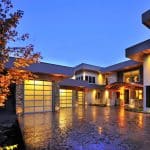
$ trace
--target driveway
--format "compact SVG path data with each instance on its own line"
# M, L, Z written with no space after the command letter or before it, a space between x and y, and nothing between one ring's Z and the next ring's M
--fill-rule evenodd
M79 107L75 109L61 109L60 112L55 113L49 112L45 113L29 114L19 118L20 125L22 129L22 131L26 145L27 150L37 149L38 150L42 149L59 150L149 150L150 144L150 114L145 114L125 111L123 108L116 108L92 106L89 106L85 108Z

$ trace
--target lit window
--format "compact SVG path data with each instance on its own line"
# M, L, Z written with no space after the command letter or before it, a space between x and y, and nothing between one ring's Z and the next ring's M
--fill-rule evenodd
M46 81L30 80L25 80L24 85L24 112L33 112L44 111L51 110L52 96L52 82Z

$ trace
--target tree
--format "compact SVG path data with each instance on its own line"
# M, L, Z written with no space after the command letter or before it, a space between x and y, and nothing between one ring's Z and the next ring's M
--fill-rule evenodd
M9 47L9 42L24 41L28 39L29 35L28 34L24 34L20 36L18 32L16 30L17 25L18 25L20 20L22 17L24 12L20 10L14 11L13 10L13 5L11 1L12 0L1 0L0 5L0 105L4 105L4 101L5 102L10 91L9 88L10 84L14 83L18 84L22 82L23 80L27 79L36 78L34 77L36 76L25 68L31 65L31 64L39 62L40 57L41 59L40 53L35 53L34 51L34 47L32 44L21 47ZM10 56L16 57L13 63L11 68L7 69L7 64L10 60Z

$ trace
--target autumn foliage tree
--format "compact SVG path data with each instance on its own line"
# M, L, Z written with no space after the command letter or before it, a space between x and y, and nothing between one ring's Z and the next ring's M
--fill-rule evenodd
M35 54L33 45L29 45L21 47L10 47L8 42L24 41L28 39L30 35L26 34L20 36L18 32L17 33L16 28L19 23L19 22L23 15L23 11L19 10L13 11L13 5L11 1L12 0L0 0L0 105L4 105L5 100L6 100L9 93L10 92L9 87L11 83L15 83L17 84L22 82L23 80L36 77L32 74L32 73L25 69L31 64L39 62L40 56L41 58L40 53L36 53ZM7 64L10 60L10 56L16 57L15 58L11 67L12 68L7 68Z

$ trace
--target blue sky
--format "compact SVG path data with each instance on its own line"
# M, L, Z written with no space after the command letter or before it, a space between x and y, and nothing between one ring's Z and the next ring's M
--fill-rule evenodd
M150 37L150 30L143 26L141 22L141 14L146 10L150 9L150 0L123 0L125 1L117 0L42 0L13 0L16 9L20 9L24 11L24 15L18 27L18 32L23 33L28 32L30 35L30 39L29 43L35 44L35 51L40 51L43 57L43 61L58 64L64 65L73 66L77 65L82 62L100 66L106 66L126 60L125 55L125 49L130 46L137 43L145 40Z

